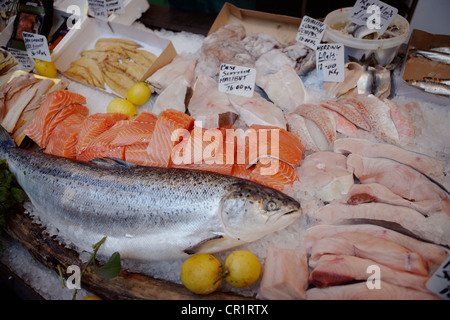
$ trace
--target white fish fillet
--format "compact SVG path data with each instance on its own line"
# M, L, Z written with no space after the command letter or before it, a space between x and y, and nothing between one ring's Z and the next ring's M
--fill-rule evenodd
M334 151L341 153L351 153L358 154L365 157L376 158L388 158L407 165L419 171L428 176L435 178L443 178L444 176L445 162L424 154L418 153L404 149L400 147L389 144L372 142L366 139L346 138L341 138L334 141Z
M350 205L335 203L325 206L316 211L314 215L315 221L319 224L336 224L352 220L365 219L374 220L382 222L392 222L397 224L414 234L421 239L427 240L440 245L450 245L450 220L446 214L435 214L429 217L425 217L417 211L403 206L397 206L381 203L368 203L356 205Z
M356 87L358 80L364 71L364 67L358 63L354 62L350 62L345 65L344 72L344 81L339 83L340 82L324 82L324 87L327 93L332 96L338 97L344 94L350 90Z
M179 76L168 86L160 93L155 102L153 106L152 113L158 116L164 111L168 109L172 109L177 110L184 113L186 109L185 103L186 95L189 84L185 77Z
M282 128L286 130L286 121L283 112L278 106L255 93L253 97L249 97L251 98L235 95L228 95L230 102L239 114L241 119L245 122L248 127L254 124L273 126Z
M426 293L422 291L414 290L404 287L393 285L386 282L382 284L380 289L369 289L365 281L358 283L344 285L334 286L326 288L314 288L307 290L307 299L310 300L433 300L440 299L439 297L431 293Z
M262 76L275 73L279 71L282 66L286 64L293 68L295 67L295 62L291 59L285 54L283 53L281 49L273 49L263 54L256 60L255 64L255 68L258 76Z
M399 134L391 118L390 109L386 104L374 95L370 94L371 95L359 95L353 98L343 100L344 103L348 103L355 107L355 108L365 119L371 128L371 132L385 141L391 143L398 145L399 143Z
M290 113L284 116L287 120L288 130L296 136L301 142L305 148L307 150L315 152L320 150L316 144L312 136L307 127L305 118L296 113Z
M333 114L327 109L319 105L311 104L300 104L295 110L295 112L308 119L314 122L321 130L327 139L330 145L333 143L336 138L336 123Z
M293 68L285 63L277 73L265 75L257 75L255 83L265 91L271 101L275 103L286 113L294 112L297 106L306 102L310 98L305 88L301 79Z
M367 122L363 117L352 105L332 100L323 100L319 103L326 108L330 109L340 114L357 126L362 129L369 131L370 127Z
M323 201L330 201L339 198L348 193L354 183L353 175L347 168L345 156L333 152L323 151L319 151L307 156L296 170L297 175L301 178L299 183L306 189L313 190L316 196L320 198Z
M450 253L449 250L441 246L431 243L419 240L393 230L372 224L352 224L348 225L317 225L307 229L303 235L302 242L307 251L310 252L313 245L321 239L333 236L333 235L345 232L363 232L384 239L393 241L406 248L421 255L425 259L426 259L431 270L442 264Z
M413 125L413 122L408 110L403 106L400 105L389 99L385 98L383 100L386 105L390 108L390 112L391 118L396 128L399 135L399 143L403 146L407 145L412 142L415 135L415 129Z

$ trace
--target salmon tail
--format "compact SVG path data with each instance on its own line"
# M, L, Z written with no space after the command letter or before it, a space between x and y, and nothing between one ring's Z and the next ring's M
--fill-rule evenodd
M0 151L4 150L11 147L16 147L16 145L14 141L8 132L0 124Z

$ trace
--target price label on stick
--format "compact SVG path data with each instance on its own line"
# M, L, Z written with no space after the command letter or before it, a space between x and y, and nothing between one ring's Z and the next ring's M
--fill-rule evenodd
M360 25L366 25L369 29L373 29L377 31L381 35L384 33L390 24L396 16L399 10L379 0L357 0L349 16L349 20L354 23Z
M247 97L252 97L254 91L256 75L256 70L252 68L245 67L232 65L228 64L221 64L220 69L218 84L218 88L221 92L244 96Z
M45 36L33 33L23 32L22 34L28 55L32 60L37 59L49 62L51 62L51 57L48 45L47 39Z
M106 3L107 13L110 14L124 14L125 12L125 8L123 2L123 0L107 0L105 1Z
M328 43L330 44L318 44L316 51L316 65L317 71L323 73L323 81L338 82L344 82L344 48L343 44Z
M97 18L101 20L106 21L108 20L108 12L106 2L106 0L88 0L88 5L89 13L92 17Z
M432 276L425 285L429 290L438 295L443 299L450 300L450 256L446 260Z
M297 32L296 39L299 42L304 44L310 48L315 50L317 46L321 41L326 28L325 24L319 21L314 19L307 16L304 16Z

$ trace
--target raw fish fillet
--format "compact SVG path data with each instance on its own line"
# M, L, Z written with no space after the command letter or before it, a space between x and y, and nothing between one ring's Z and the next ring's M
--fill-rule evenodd
M87 117L79 113L75 113L68 116L55 127L53 131L48 140L47 146L44 151L46 153L64 157L69 158L75 159L77 155L76 152L76 146L78 142L78 136L82 125L86 118Z
M192 86L194 81L194 77L195 69L197 62L196 60L188 59L181 56L176 56L170 63L163 67L159 69L154 73L146 80L156 87L155 90L158 94L160 93L171 84L173 83L173 81L179 77L182 77L186 82L188 86Z
M261 32L259 33L254 33L247 36L241 41L243 45L249 52L253 57L259 57L264 54L274 49L280 48L283 46L280 42L270 35L266 33Z
M185 112L186 108L185 101L187 92L189 85L188 81L183 76L179 76L170 83L158 96L154 104L151 112L158 116L165 110L170 108L181 112Z
M93 139L94 140L98 136L113 126L117 122L121 120L127 120L128 118L125 114L117 113L95 113L97 114L90 115L84 122L80 130L77 147L77 155L79 155L84 151L85 151Z
M325 108L319 105L309 104L301 104L296 107L294 112L295 112L308 119L312 121L320 128L327 139L330 146L336 138L336 123L333 115Z
M330 109L340 114L348 120L358 127L367 131L369 131L370 127L367 122L357 110L351 105L336 101L330 100L324 100L319 103L325 108Z
M374 220L380 223L399 225L417 237L441 245L446 245L450 244L450 235L448 231L450 228L450 222L447 215L442 216L435 214L429 217L425 217L417 211L403 206L396 206L383 203L367 203L356 205L349 205L336 203L332 203L325 206L316 211L314 215L315 221L319 224L337 224L342 222Z
M227 94L219 91L217 82L213 79L205 75L200 75L195 83L193 90L193 94L189 102L188 109L191 116L197 121L202 121L202 127L208 129L215 129L220 127L224 127L228 125L233 124L238 115L236 111L229 101Z
M250 98L229 94L229 100L238 113L240 117L246 124L249 127L254 124L273 126L279 127L286 130L286 121L283 112L278 106L257 94Z
M25 134L41 147L45 148L47 142L43 139L47 134L47 127L54 115L62 108L74 103L85 104L86 102L86 98L79 94L63 90L57 90L49 93L37 111L33 120L29 122L24 131Z
M316 266L309 276L310 283L320 288L343 284L355 280L367 280L373 273L368 271L370 266L374 265L378 266L381 277L381 286L386 282L391 284L409 288L427 293L431 292L426 287L426 283L430 278L427 276L414 274L409 272L401 271L393 269L378 263L372 260L348 255L322 255L318 261Z
M125 161L139 165L147 165L148 161L148 155L147 151L148 147L148 143L139 143L141 144L136 144L125 146L124 154L125 160Z
M144 164L151 166L168 167L170 162L171 153L173 148L177 143L181 134L184 134L184 131L188 131L194 126L194 119L186 114L175 110L169 109L162 112L162 114L157 119L153 133L147 149L148 156Z
M450 199L449 194L443 189L420 172L408 166L390 159L384 158L373 158L363 157L357 154L350 154L347 158L347 166L362 183L379 183L387 187L394 193L404 198L412 201L433 200L442 200L449 204Z
M344 72L344 82L324 82L324 88L328 94L334 97L338 97L346 93L357 86L358 81L364 71L364 67L358 63L354 62L350 62L345 65Z
M93 138L84 150L79 155L78 153L77 159L83 161L89 161L98 158L102 158L109 157L124 160L125 156L124 155L125 146L112 146L111 142L116 138L117 134L130 125L130 120L119 120L111 127Z
M283 192L287 188L291 187L294 183L299 180L293 167L283 161L280 161L276 159L261 159L252 170L249 179L261 184Z
M294 69L298 75L304 75L311 71L315 69L316 63L315 50L314 50L299 42L295 41L282 49L283 53L287 55L289 58L295 62Z
M11 107L6 114L4 118L0 123L2 127L10 133L12 133L16 125L16 124L22 113L34 98L37 92L38 88L34 86L29 86L31 87L25 88L16 95L19 98L13 102L15 103L10 105Z
M386 98L382 101L390 108L390 112L391 118L398 132L399 136L399 141L402 146L409 144L413 139L415 135L415 130L412 119L407 109L403 106L401 106L393 101Z
M286 113L294 112L299 105L306 103L309 98L309 96L305 88L301 79L296 72L291 66L284 64L279 71L273 74L263 75L257 75L256 80L256 84L264 90L268 96L270 100L276 104Z
M305 251L300 249L290 249L271 246L268 249L262 272L261 282L258 293L258 297L262 299L279 300L306 299L306 289L308 286L308 271L307 255Z
M89 109L85 106L81 104L77 103L74 103L63 108L54 115L50 121L47 126L47 130L43 136L42 140L43 142L44 140L46 145L49 138L49 137L57 125L71 114L78 113L88 117L89 112Z
M356 97L343 100L343 103L347 103L353 106L363 117L369 125L373 134L387 142L398 145L400 145L399 134L391 117L391 109L382 100L371 94L369 95L357 95Z
M413 252L417 252L425 259L426 259L431 270L443 263L450 253L448 249L431 243L422 241L411 237L393 230L372 224L353 224L351 225L316 225L308 229L304 232L302 242L307 251L310 252L312 246L321 239L329 237L340 233L349 232L360 232L368 234L388 240L393 241Z
M389 144L372 142L364 139L343 138L341 139L337 139L334 144L334 151L345 154L350 153L358 154L364 157L377 158L388 158L407 165L419 171L428 176L436 178L443 178L444 176L445 162L436 159L427 155L414 152Z
M255 65L255 69L258 76L264 76L269 74L273 74L279 71L281 67L285 64L293 68L295 67L296 63L291 59L280 49L273 49L263 54L256 60Z
M346 158L345 156L333 152L323 151L319 151L307 156L296 170L297 175L300 177L300 183L303 189L313 190L316 196L318 197L323 201L330 201L342 197L342 195L347 194L353 185L354 181L352 172L347 169Z
M286 117L288 127L288 131L295 135L301 142L304 146L306 150L314 152L319 151L319 149L316 144L307 127L305 118L296 113L290 113L284 116Z
M328 110L333 116L335 121L336 127L336 131L346 136L351 137L360 137L359 132L356 126L355 125L340 114L339 113L332 110Z
M343 232L320 240L313 244L309 261L310 266L315 267L321 256L329 254L340 255L349 255L369 259L381 264L397 270L409 272L424 276L428 276L428 265L425 259L420 254L411 251L395 242L360 232Z
M334 286L326 288L313 288L306 291L308 301L309 300L440 300L440 298L432 293L426 293L422 291L414 290L404 287L398 286L383 282L380 289L369 289L365 281L358 283L344 285Z
M127 146L136 144L147 143L150 141L156 122L156 117L154 122L147 122L133 121L135 120L130 121L128 125L118 132L114 139L110 142L111 146Z
M348 193L341 198L336 200L342 203L346 203L351 205L355 205L363 203L376 202L408 207L421 213L426 217L436 212L448 210L441 200L410 201L392 192L390 189L383 185L378 183L367 183L362 184L354 184Z

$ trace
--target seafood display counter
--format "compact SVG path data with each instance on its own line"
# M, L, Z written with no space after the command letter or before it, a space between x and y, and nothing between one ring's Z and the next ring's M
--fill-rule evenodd
M86 17L54 47L51 60L57 76L40 76L37 62L27 69L12 66L6 49L0 97L0 174L4 174L7 195L19 203L1 233L1 284L25 299L83 299L94 295L102 299L241 300L404 299L408 300L449 299L438 289L449 285L438 277L449 258L450 214L450 115L448 85L434 74L426 74L424 79L405 78L405 68L411 68L419 55L436 70L436 64L448 65L450 38L444 36L423 47L402 17L394 21L381 38L347 21L327 26L322 43L335 44L337 31L350 42L380 41L380 48L355 57L347 45L342 82L325 81L315 64L317 51L295 39L302 19L243 9L226 3L221 12L181 31L146 26L152 7L137 21L127 26ZM192 286L182 271L189 259L205 254L219 263L211 292L198 294L199 279ZM245 268L227 258L242 251L254 258L250 282L244 282L229 264ZM388 56L380 54L383 42L401 37ZM427 82L426 91L415 87L411 80ZM194 270L210 270L212 265L200 265ZM88 24L90 41L82 42ZM232 82L250 78L250 83Z

